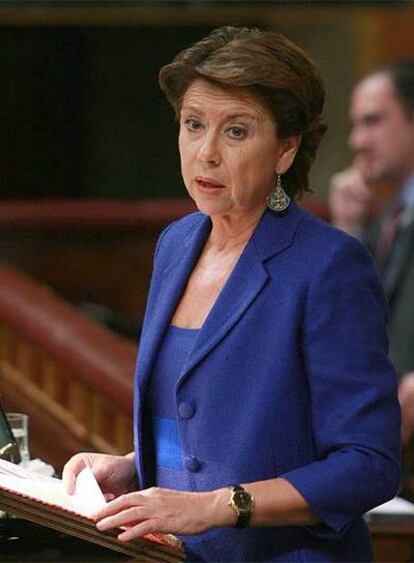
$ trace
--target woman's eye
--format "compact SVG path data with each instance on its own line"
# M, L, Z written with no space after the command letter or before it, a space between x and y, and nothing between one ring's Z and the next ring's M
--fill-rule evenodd
M201 129L202 125L201 122L195 119L192 118L190 119L185 120L185 124L186 128L190 131L195 132Z
M233 126L229 128L228 128L227 132L229 136L233 139L239 140L243 139L247 136L247 132L245 128L240 126Z

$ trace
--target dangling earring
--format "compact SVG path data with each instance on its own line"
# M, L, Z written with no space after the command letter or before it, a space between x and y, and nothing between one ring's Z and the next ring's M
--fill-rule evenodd
M281 177L278 173L277 177L276 184L272 192L268 195L267 200L267 206L272 210L276 212L282 212L286 210L289 205L291 200L284 190L281 181Z

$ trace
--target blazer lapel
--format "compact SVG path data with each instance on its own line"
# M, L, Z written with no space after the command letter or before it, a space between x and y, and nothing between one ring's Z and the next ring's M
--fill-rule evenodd
M263 262L269 258L279 253L291 244L301 213L295 204L291 203L288 213L279 216L272 212L267 210L264 214L251 239L245 248L240 258L198 334L191 353L181 374L178 384L182 383L193 367L198 363L216 346L237 323L243 314L250 306L267 282L269 276Z
M140 343L140 348L145 352L144 357L140 358L138 383L141 389L146 385L158 350L165 332L168 326L191 273L195 265L211 229L210 217L206 216L201 224L187 235L183 240L178 241L176 255L159 275L161 280L155 303L151 301L148 313L148 322L143 338Z

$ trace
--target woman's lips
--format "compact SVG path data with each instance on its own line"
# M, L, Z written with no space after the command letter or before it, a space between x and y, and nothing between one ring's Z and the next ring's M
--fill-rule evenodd
M210 178L204 177L196 177L195 180L198 186L203 189L206 190L219 190L224 188L225 186L222 184Z

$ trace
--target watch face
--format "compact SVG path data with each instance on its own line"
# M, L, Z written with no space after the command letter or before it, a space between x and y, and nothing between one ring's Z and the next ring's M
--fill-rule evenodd
M234 502L238 508L242 510L251 508L251 498L250 494L245 491L236 491L234 494Z

